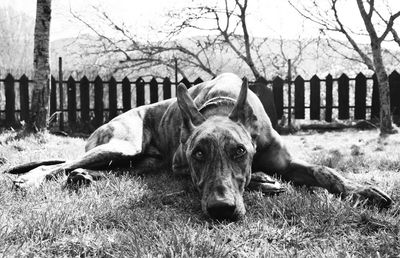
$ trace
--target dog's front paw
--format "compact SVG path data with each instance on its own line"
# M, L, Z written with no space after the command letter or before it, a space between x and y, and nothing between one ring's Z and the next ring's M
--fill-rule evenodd
M46 167L42 166L41 166L32 170L25 174L19 176L15 179L13 181L13 185L15 189L32 189L37 188L45 181L46 177Z
M247 188L250 190L260 191L264 193L265 194L275 194L283 192L286 190L281 184L274 179L262 172L256 172L251 174L251 180Z
M13 180L13 188L18 189L22 189L37 188L40 186L41 182L38 180L33 180L32 178L21 176L19 176L19 177Z
M81 186L87 186L91 184L94 180L92 176L84 169L79 168L74 170L68 175L66 185L70 187Z
M379 189L374 187L368 186L362 186L357 189L353 192L353 197L360 200L366 200L366 203L370 205L374 205L380 208L387 208L391 206L393 202L393 200L386 193Z

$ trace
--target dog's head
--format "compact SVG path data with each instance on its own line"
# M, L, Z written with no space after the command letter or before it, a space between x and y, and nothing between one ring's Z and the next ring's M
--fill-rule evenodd
M201 202L203 211L211 217L215 219L222 219L235 220L241 218L245 213L243 198L244 187L249 183L251 175L251 168L255 147L252 135L246 127L246 121L248 122L246 115L245 109L248 87L247 80L244 80L239 96L229 116L211 116L207 119L200 113L186 88L183 84L179 85L177 91L177 100L182 116L182 120L180 153L181 158L185 160L189 169L193 183L199 191L201 195Z

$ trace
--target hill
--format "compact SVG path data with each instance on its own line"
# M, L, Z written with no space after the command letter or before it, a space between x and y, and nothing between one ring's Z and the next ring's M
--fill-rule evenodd
M334 44L325 40L309 39L302 42L295 40L268 39L260 48L259 53L260 58L256 60L256 66L263 67L262 72L268 80L278 75L285 78L287 71L287 65L282 56L293 57L299 54L300 44L305 45L300 58L293 66L294 74L308 78L315 74L324 76L330 73L334 75L345 73L351 76L359 72L370 73L364 64L349 59L357 56L343 44ZM113 75L121 78L125 76L134 79L140 76L150 75L163 77L167 76L174 77L174 71L165 68L156 67L139 70L134 66L122 69L119 61L123 58L120 53L111 54L103 54L104 46L98 38L87 35L76 38L69 38L52 41L52 67L58 67L58 57L63 57L63 66L66 73L78 76L84 75L94 76L98 74L107 77ZM230 71L243 76L253 77L247 66L227 46L207 52L210 62L210 66L215 73ZM186 76L193 80L199 76L203 78L210 78L211 76L203 71L192 67L183 67L178 63L179 68L183 70ZM389 71L396 69L399 65L394 56L386 51L384 57ZM179 43L191 50L195 49L192 38L182 39ZM257 44L264 39L255 39L253 44ZM195 37L195 41L201 41L203 37ZM174 42L169 42L165 44L174 44ZM126 50L130 46L126 44Z

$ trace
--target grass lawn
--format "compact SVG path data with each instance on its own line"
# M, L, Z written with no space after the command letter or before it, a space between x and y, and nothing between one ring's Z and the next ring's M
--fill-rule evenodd
M344 132L304 133L284 137L294 155L307 161L335 168L349 178L362 182L370 182L388 192L396 202L390 209L380 212L376 209L359 207L353 207L351 201L343 201L323 190L317 190L311 193L305 188L296 188L286 183L287 192L276 196L264 196L257 192L245 192L247 214L244 220L234 223L220 223L212 221L202 215L199 198L187 178L175 178L167 171L144 176L110 174L106 179L95 183L76 192L64 189L62 180L48 182L39 189L29 192L13 191L10 175L0 173L0 256L77 256L144 257L148 256L173 257L290 257L294 256L327 257L391 257L400 255L400 135L394 135L379 141L377 131L359 131L349 130ZM71 159L83 153L84 140L79 138L68 138L45 134L40 136L20 138L13 132L6 131L0 134L0 171L25 162L55 158ZM119 172L130 172L126 169Z

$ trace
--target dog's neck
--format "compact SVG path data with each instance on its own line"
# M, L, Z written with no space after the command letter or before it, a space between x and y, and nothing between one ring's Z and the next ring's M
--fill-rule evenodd
M206 117L214 115L229 115L232 110L236 102L236 100L232 98L224 96L218 96L208 100L199 108L199 112L206 116Z

